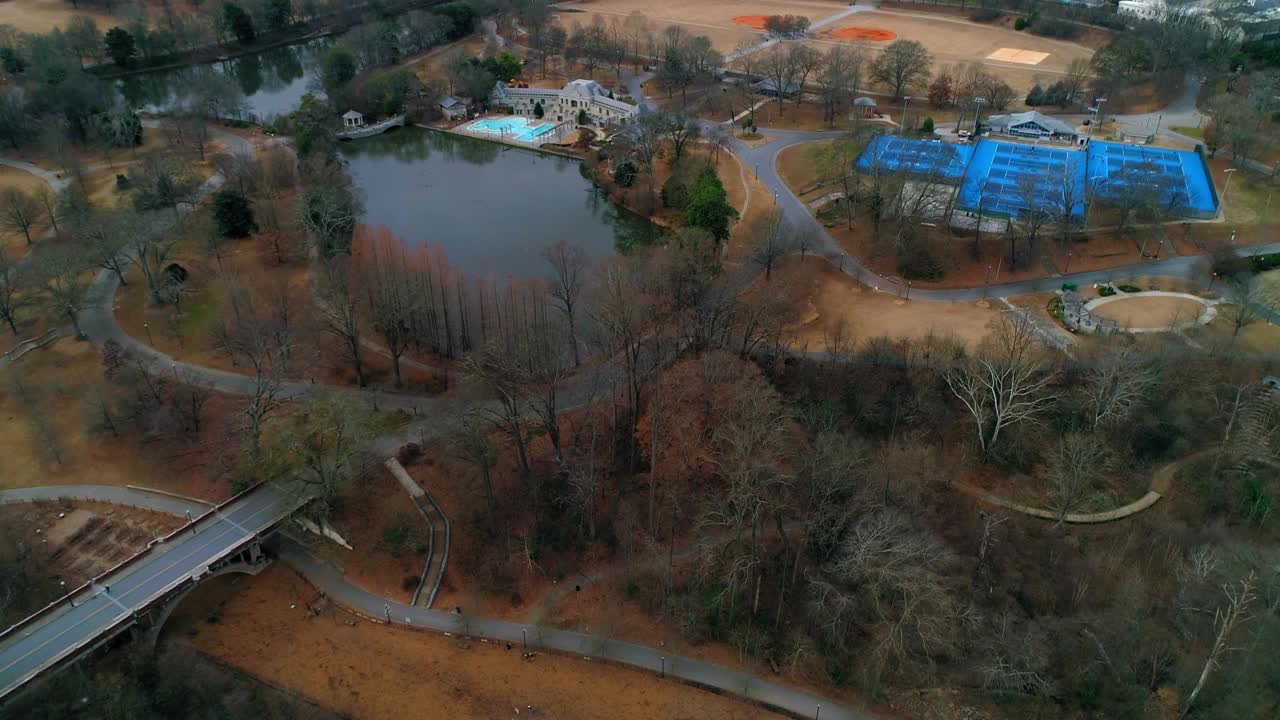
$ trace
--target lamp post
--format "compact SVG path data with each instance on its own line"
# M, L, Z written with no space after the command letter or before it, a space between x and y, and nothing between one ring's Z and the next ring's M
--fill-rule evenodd
M981 111L982 106L988 103L988 100L984 97L975 97L973 101L975 105L974 132L974 137L979 136Z
M1100 179L1105 180L1106 176L1103 175L1091 176L1087 188L1089 196L1086 206L1086 212L1084 220L1084 230L1088 230L1092 207L1097 192L1095 181Z
M144 323L144 328L146 332L148 339L148 343L154 346L154 342L153 342L151 333L149 323Z
M1100 113L1101 109L1101 105L1107 101L1107 98L1104 97L1100 98L1095 98L1094 105L1087 108L1093 115L1093 119L1090 124L1089 137L1091 141L1094 127L1099 124L1101 118Z
M1221 201L1222 208L1225 209L1227 197L1233 174L1236 172L1236 168L1229 168L1224 170L1224 174L1228 175L1224 188Z
M907 104L911 97L903 95L903 108L902 117L900 121L900 130L899 134L902 135L905 133L906 125L906 118Z

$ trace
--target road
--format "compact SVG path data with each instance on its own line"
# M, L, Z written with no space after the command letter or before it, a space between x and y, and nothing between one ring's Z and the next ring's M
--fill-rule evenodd
M160 598L206 572L209 566L236 552L257 535L275 526L299 506L299 497L265 484L218 510L212 510L175 533L168 541L155 544L133 561L110 572L0 636L0 699L20 687L34 676L96 644ZM128 492L117 488L86 488L82 486L56 489L58 493L79 492L82 498L113 501L129 498ZM147 502L157 509L199 515L203 507L173 498L157 496ZM23 502L48 496L45 488L0 493L0 502Z
M877 720L875 715L850 709L810 693L699 660L668 654L663 650L575 632L416 607L376 595L351 584L340 571L315 559L294 541L276 535L268 543L271 549L315 586L345 607L376 621L386 622L388 608L392 624L518 644L527 640L531 649L543 649L583 658L607 660L666 675L707 688L755 701L803 717L814 717L821 705L821 717L845 720ZM141 563L130 570L130 575L142 575L138 582L112 580L110 595L98 589L77 597L78 608L67 614L65 633L82 638L85 628L107 627L129 614L110 603L115 599L127 605L138 601L174 579L174 573L152 572ZM118 503L181 516L194 503L138 489L103 486L50 486L0 492L0 504L73 498ZM174 554L180 551L193 558L212 557L184 546L207 535L207 545L225 547L237 537L233 526L218 520L219 525L204 527L196 537L185 536L187 543L174 543L161 558L160 565L190 565ZM259 500L250 507L239 508L227 517L241 525L269 516L280 494L260 492L249 497ZM0 643L0 686L7 686L11 681L9 639ZM32 658L49 656L34 639L21 645Z

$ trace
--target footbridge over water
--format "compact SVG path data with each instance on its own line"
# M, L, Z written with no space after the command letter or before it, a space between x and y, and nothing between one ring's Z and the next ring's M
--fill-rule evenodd
M125 632L143 630L157 632L177 602L197 585L211 577L231 572L256 573L268 562L261 549L262 541L307 502L306 496L268 484L260 484L214 507L196 505L189 522L166 536L152 541L147 548L0 634L0 702L34 680L66 666Z

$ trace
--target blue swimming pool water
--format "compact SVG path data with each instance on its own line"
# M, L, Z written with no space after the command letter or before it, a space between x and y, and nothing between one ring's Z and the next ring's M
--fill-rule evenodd
M554 124L548 123L541 123L537 125L530 125L525 118L510 116L498 118L485 118L475 121L467 128L471 130L500 136L504 138L524 142L530 142L554 129Z

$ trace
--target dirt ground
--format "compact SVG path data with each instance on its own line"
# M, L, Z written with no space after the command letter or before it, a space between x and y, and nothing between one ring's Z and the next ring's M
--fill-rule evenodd
M1052 82L1064 74L1073 59L1093 57L1093 49L1071 42L1045 38L999 26L976 23L960 18L893 10L878 10L873 12L857 13L821 29L817 38L808 42L821 50L837 42L853 44L871 53L880 52L888 43L873 39L836 39L841 34L855 28L872 29L893 34L899 39L913 40L923 43L934 57L935 66L980 62L992 73L1020 91L1028 89L1038 81ZM1030 51L1016 57L1016 61L988 57L1004 49Z
M103 31L118 23L111 15L86 8L75 8L66 0L8 0L0 3L0 24L12 25L20 31L32 33L44 33L56 27L65 27L72 17L77 16L88 17L97 23Z
M34 197L36 193L44 189L48 189L48 185L39 176L5 165L0 165L0 190L17 189ZM11 259L24 256L29 250L24 234L6 229L0 236L0 250L6 257ZM48 228L48 223L42 219L31 228L31 236L37 243Z
M519 650L371 623L336 608L296 574L277 564L255 578L215 578L177 609L165 633L175 641L189 643L205 654L355 719L403 719L406 708L421 708L425 717L486 718L522 716L532 704L537 716L556 718L677 718L717 720L771 718L779 716L738 701L657 678L646 673L541 653L529 662L521 660Z
M0 505L0 524L23 529L23 536L39 552L40 563L54 580L63 582L67 591L78 587L90 579L144 549L151 540L166 534L182 524L182 520L171 516L128 507L99 503L70 501L6 505Z
M340 492L340 508L331 521L333 526L354 549L347 550L330 541L308 538L313 552L340 568L351 582L371 592L406 603L410 602L422 572L429 540L425 522L407 494L385 469L377 467L363 480L346 484Z
M0 456L3 460L0 488L71 484L140 485L191 495L215 502L227 498L231 487L221 473L236 455L239 402L213 394L205 408L202 434L196 439L139 436L127 433L114 438L107 432L91 432L92 401L103 386L100 352L92 344L63 338L23 358L16 367L18 372L0 380Z
M1109 302L1098 306L1092 311L1093 315L1116 321L1121 327L1129 329L1161 329L1194 321L1206 308L1203 304L1189 299L1169 297L1135 297Z
M775 267L771 281L758 280L751 292L782 293L794 309L792 329L795 334L794 346L814 351L827 350L831 336L843 326L844 338L858 344L879 336L919 339L931 335L953 335L971 347L978 345L990 332L990 324L1000 313L994 306L982 307L974 303L942 303L905 300L894 294L881 292L861 285L823 260L810 258L805 261L792 257L783 260Z

